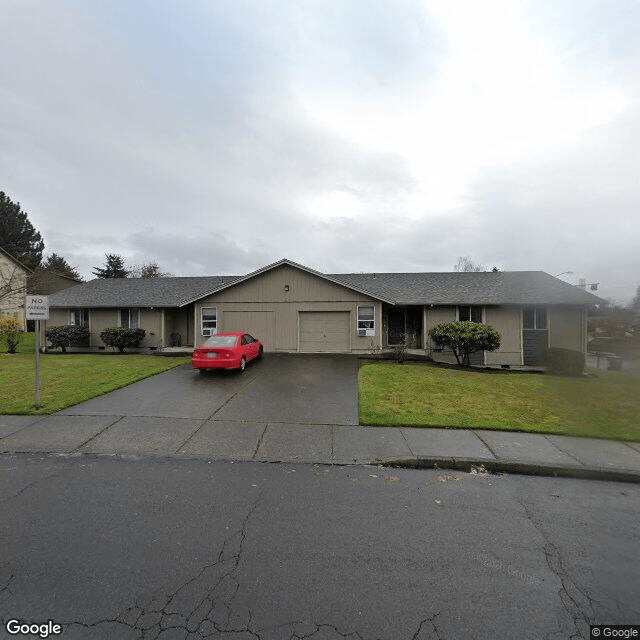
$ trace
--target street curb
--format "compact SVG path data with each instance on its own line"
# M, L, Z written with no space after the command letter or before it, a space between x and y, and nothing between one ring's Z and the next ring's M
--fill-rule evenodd
M492 460L472 458L434 457L420 457L385 461L376 463L382 466L422 469L446 469L479 473L501 473L525 475L582 479L635 483L640 484L640 471L624 469L610 469L580 465L572 466L564 466L533 462L523 462L503 460Z
M172 460L201 460L230 463L239 462L253 462L261 464L314 464L328 466L372 466L396 468L435 470L453 470L480 475L499 474L510 474L630 483L640 484L640 471L625 469L610 469L580 465L553 465L542 463L531 463L503 460L493 460L473 458L431 457L418 457L390 460L377 459L367 462L362 460L356 463L324 460L306 460L281 458L277 459L235 458L212 458L206 455L181 455L162 453L155 455L140 452L98 453L94 452L4 451L0 455L33 457L34 456L47 456L63 458L77 458L86 457L128 460L159 459Z

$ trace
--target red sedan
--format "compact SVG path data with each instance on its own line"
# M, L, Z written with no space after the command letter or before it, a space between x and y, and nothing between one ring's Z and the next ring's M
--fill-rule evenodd
M201 371L211 369L238 369L244 371L248 362L252 360L261 358L263 354L263 345L248 333L240 332L221 332L208 338L204 344L195 348L192 357L192 367Z

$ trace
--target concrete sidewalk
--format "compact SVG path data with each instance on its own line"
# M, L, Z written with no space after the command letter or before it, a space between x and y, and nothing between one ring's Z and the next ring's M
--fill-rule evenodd
M379 464L417 467L532 474L640 482L640 444L572 437L482 430L391 427L372 427L349 425L305 424L140 416L86 415L81 416L56 414L51 416L0 416L0 453L108 454L113 455L147 455L278 462L308 462L326 464Z

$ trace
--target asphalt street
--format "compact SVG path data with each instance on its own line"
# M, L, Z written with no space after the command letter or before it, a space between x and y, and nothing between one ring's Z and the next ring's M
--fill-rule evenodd
M64 640L228 638L235 640L376 640L545 639L589 638L589 623L640 624L640 593L637 515L640 511L640 488L637 484L361 466L199 460L171 458L20 454L0 456L0 619L0 638L10 618L36 623L52 620L62 625Z

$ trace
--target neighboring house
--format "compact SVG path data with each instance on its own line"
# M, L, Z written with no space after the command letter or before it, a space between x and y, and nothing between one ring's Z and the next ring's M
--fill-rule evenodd
M259 338L270 352L340 352L365 353L401 345L422 350L436 359L449 360L451 355L436 349L427 336L430 328L443 321L469 320L491 324L502 334L501 349L477 355L476 363L504 365L540 365L544 348L552 345L586 352L588 307L605 301L540 271L517 272L324 274L285 259L243 276L131 279L99 279L50 295L50 325L81 324L90 327L92 348L105 349L98 335L107 326L142 327L147 333L142 348L159 348L173 345L196 346L218 331L245 330Z
M27 284L28 294L48 295L82 283L82 281L58 273L41 267L37 267L28 275Z
M26 326L26 321L25 298L27 294L27 279L31 271L24 265L0 247L0 316L17 316L20 320L24 329Z

